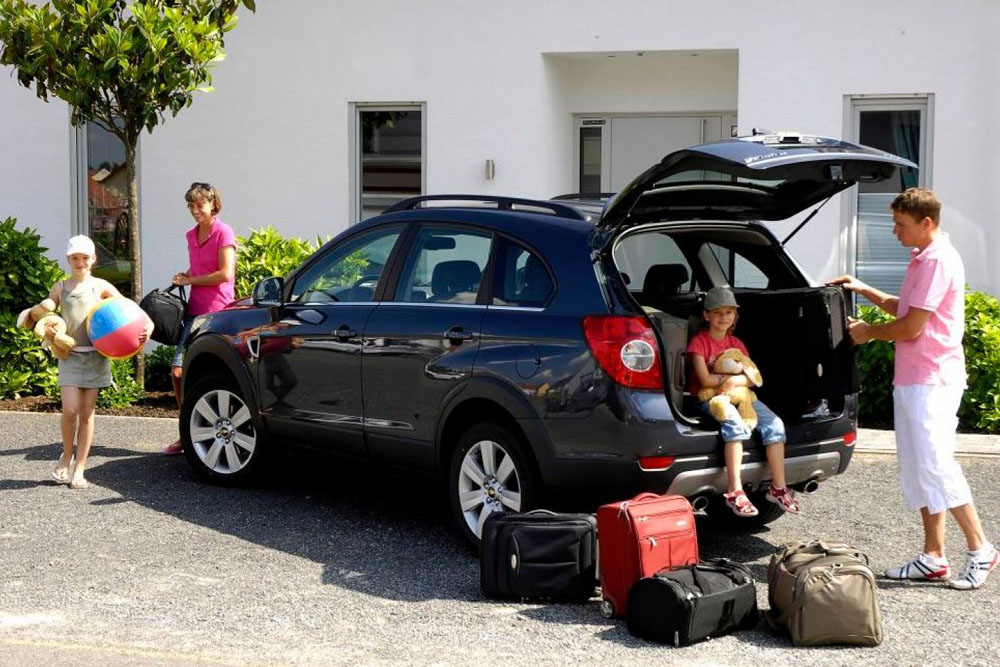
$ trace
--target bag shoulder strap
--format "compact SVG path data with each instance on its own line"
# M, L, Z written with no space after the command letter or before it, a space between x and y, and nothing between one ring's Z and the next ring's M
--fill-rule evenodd
M172 284L164 291L168 293L176 289L179 293L179 297L183 303L187 304L187 297L185 289L183 285Z

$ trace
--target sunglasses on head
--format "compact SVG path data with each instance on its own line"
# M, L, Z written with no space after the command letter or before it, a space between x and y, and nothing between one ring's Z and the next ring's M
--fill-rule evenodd
M196 189L213 190L212 186L208 183L204 182L193 182L189 189Z

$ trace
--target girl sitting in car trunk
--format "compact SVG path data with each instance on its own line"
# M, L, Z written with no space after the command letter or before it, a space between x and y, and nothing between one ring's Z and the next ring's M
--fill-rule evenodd
M746 355L750 356L743 342L732 333L738 318L738 305L732 291L726 287L714 287L706 294L703 317L707 325L691 338L686 351L690 358L691 376L689 388L693 396L703 387L717 388L722 391L749 384L744 374L728 375L711 372L717 356L727 349L736 348ZM741 468L743 456L743 442L751 438L751 430L732 404L726 404L726 416L720 423L720 434L723 440L727 477L727 491L724 495L725 501L735 514L742 517L756 516L759 512L742 489ZM758 416L757 429L765 446L767 462L771 477L771 483L765 497L789 513L797 514L801 510L793 492L786 486L784 465L785 431L783 421L760 401L754 401L753 406ZM702 403L702 412L709 414L708 403Z

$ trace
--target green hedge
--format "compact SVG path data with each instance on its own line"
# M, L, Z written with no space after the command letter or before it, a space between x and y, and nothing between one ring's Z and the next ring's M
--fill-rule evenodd
M235 290L237 297L251 296L252 288L259 280L273 276L285 277L318 249L325 242L318 236L314 244L296 237L284 237L272 227L268 226L257 230L251 230L249 237L237 237L238 248L235 271L236 277Z
M53 394L58 392L56 359L40 348L40 342L31 331L16 328L16 316L24 309L38 303L46 298L52 285L66 276L58 263L45 254L47 248L40 244L40 235L32 228L16 229L16 219L9 217L0 222L0 255L3 259L3 266L0 270L0 398L17 398L28 395Z
M965 309L966 332L963 340L968 378L968 386L959 410L959 429L968 432L1000 433L1000 301L984 292L967 291ZM893 423L892 386L894 353L892 344L882 341L872 341L859 348L857 357L861 380L859 419L861 426L876 428L891 428ZM891 320L890 316L870 306L859 308L858 316L868 323L881 323Z

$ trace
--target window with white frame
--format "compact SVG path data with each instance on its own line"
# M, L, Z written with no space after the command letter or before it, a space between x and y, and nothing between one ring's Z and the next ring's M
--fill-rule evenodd
M425 180L424 157L424 111L422 105L389 105L355 104L353 113L354 193L353 203L354 219L358 221L377 215L399 201L423 193Z
M928 179L930 158L929 141L932 95L915 95L898 97L881 97L859 96L850 98L850 119L851 137L854 141L907 158L919 166L919 170L910 168L900 169L894 179L877 183L860 183L851 204L851 216L854 221L852 254L854 267L846 267L861 280L887 293L898 295L910 256L909 249L900 245L892 232L892 216L889 207L894 196L909 187L929 187Z
M124 294L130 295L132 269L129 250L129 230L130 222L127 207L128 188L124 146L120 139L99 124L89 122L76 129L76 146L74 232L89 235L94 242L97 252L97 260L93 268L94 275L109 281Z

